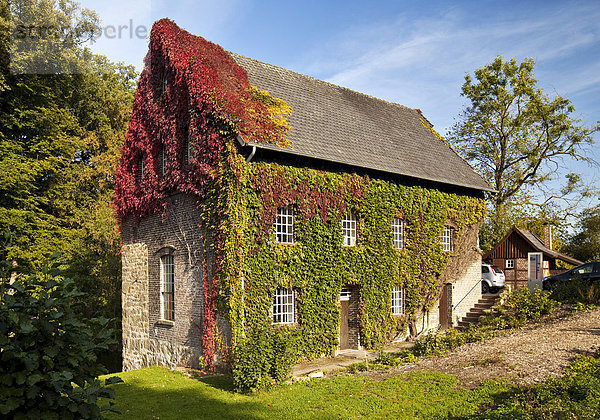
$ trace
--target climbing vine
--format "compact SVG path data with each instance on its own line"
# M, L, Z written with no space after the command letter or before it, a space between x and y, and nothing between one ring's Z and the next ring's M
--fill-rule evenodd
M292 363L302 358L310 358L332 353L338 345L339 310L338 295L343 284L356 284L360 291L360 340L365 347L377 348L416 319L417 312L431 308L438 296L449 253L442 251L438 239L446 223L451 222L459 239L465 227L481 222L485 211L483 200L471 196L448 193L345 172L330 172L261 161L246 163L237 146L237 138L288 146L286 117L293 112L285 102L249 84L245 71L220 47L180 29L166 18L154 24L145 68L140 79L127 139L116 175L115 208L118 216L138 219L165 208L168 197L177 192L196 196L204 227L204 312L202 337L203 361L212 368L218 348L217 313L227 318L231 327L231 341L228 356L237 386L242 389L258 388L283 379ZM272 325L271 310L274 291L281 286L296 290L298 323L283 327ZM296 243L288 246L276 242L273 227L278 207L294 207ZM358 244L354 247L342 247L341 218L349 210L359 218ZM391 315L390 290L397 284L407 289L406 316ZM400 215L406 223L405 249L392 249L391 221ZM194 151L190 160L187 151L190 140Z
M235 275L229 277L223 271L221 297L227 301L227 310L238 317L232 317L232 330L238 353L233 369L240 388L252 388L264 386L263 382L276 379L281 367L279 359L289 362L333 353L338 344L339 312L338 298L341 287L346 284L358 284L360 292L360 324L361 344L368 348L377 348L406 328L422 310L429 310L439 298L444 270L451 254L440 249L440 234L448 222L454 226L458 244L465 227L479 223L486 212L482 199L414 186L410 187L387 181L349 173L335 173L280 165L276 163L257 162L245 166L244 180L236 191L234 203L238 235L231 246L244 254L230 262L236 265ZM297 292L297 323L287 327L273 326L270 313L274 291L279 287L293 287ZM295 208L295 227L296 243L291 245L276 243L273 226L278 206ZM359 218L358 241L356 247L343 247L342 242L341 219L349 210ZM405 316L392 316L390 294L392 287L401 284L407 291ZM405 248L400 250L393 249L391 231L392 219L400 215L406 223ZM257 339L272 343L272 347L256 346ZM266 369L257 377L256 364ZM242 292L239 278L245 278Z

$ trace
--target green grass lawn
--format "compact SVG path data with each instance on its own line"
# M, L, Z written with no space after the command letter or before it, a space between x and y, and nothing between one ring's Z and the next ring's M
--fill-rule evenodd
M331 379L321 379L280 386L272 390L246 395L233 392L231 381L228 377L215 377L200 379L191 379L180 373L161 367L153 367L118 374L125 382L113 386L116 394L116 407L122 411L122 415L109 414L109 418L130 419L204 419L224 419L337 418L361 417L372 418L425 418L430 419L467 416L476 412L478 406L491 402L494 396L505 391L505 386L491 382L473 391L457 389L454 376L438 373L419 373L394 377L378 382L362 377L342 377Z

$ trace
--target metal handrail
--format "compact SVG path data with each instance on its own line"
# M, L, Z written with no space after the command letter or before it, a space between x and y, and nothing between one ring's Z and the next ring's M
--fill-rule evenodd
M480 282L475 283L475 284L463 297L457 304L452 306L452 310L453 310L459 305L460 305L465 298L475 289L475 287L480 285L482 280L480 280Z

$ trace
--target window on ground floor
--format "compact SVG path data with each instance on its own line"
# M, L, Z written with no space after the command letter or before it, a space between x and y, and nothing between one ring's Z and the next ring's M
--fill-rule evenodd
M272 311L273 313L273 324L292 324L294 321L294 293L292 288L278 288L274 294Z
M175 317L174 316L174 259L173 255L165 255L160 258L161 264L161 313L162 319L173 321Z
M400 286L393 286L391 294L391 309L393 315L402 315L405 313L404 302L404 289Z
M514 259L507 259L506 262L506 268L509 269L513 269L514 267Z

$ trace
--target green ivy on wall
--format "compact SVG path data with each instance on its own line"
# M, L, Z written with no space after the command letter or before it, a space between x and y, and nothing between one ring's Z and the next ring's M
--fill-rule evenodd
M332 354L338 345L339 311L338 295L344 284L359 284L360 296L359 313L361 344L368 348L378 348L413 322L420 311L430 309L438 299L441 288L440 279L450 255L440 248L440 235L447 222L453 224L458 238L465 226L479 223L485 215L485 205L482 199L414 186L405 186L392 182L354 174L330 172L263 162L246 163L231 145L226 167L234 168L228 175L223 174L221 188L224 193L218 211L224 218L221 225L223 258L218 270L221 312L229 314L232 330L232 369L239 389L257 389L284 379L292 364L302 358L313 358ZM279 287L293 287L297 292L297 323L290 326L272 325L271 311L274 292ZM294 225L296 244L276 243L273 226L278 208L288 206L295 209ZM341 219L348 210L358 217L358 244L354 247L343 247L342 242ZM391 315L391 288L399 284L406 288L406 316ZM394 250L391 238L392 219L399 216L406 222L405 248Z

